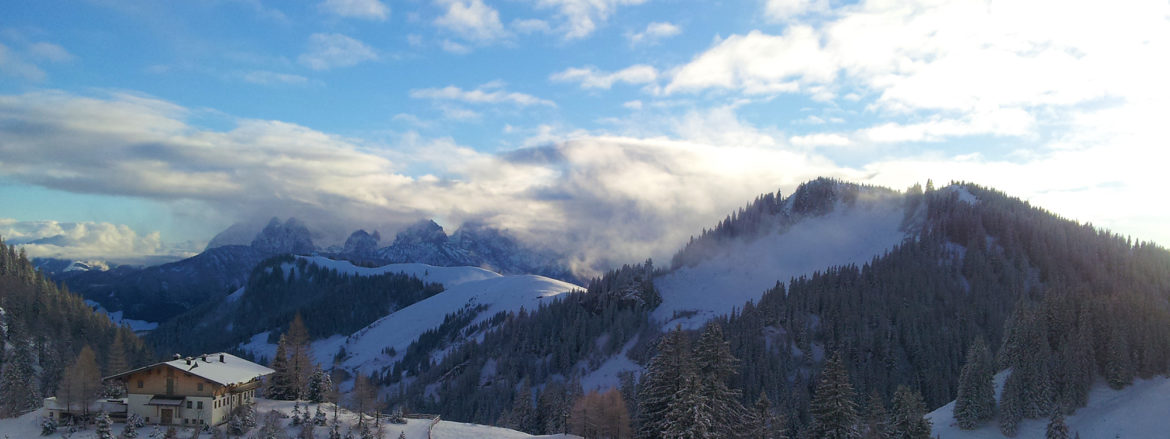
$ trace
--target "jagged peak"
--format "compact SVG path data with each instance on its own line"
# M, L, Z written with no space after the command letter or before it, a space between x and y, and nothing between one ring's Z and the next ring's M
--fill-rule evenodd
M423 219L405 228L397 234L393 245L397 246L402 245L422 244L424 243L440 245L448 241L448 237L442 226L439 225L430 219Z

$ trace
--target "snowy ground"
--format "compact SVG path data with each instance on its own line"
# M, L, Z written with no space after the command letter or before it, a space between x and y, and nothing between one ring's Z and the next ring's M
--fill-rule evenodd
M1104 438L1166 438L1170 436L1170 377L1157 377L1149 380L1136 380L1134 384L1119 391L1109 388L1102 380L1098 380L1091 392L1088 405L1065 419L1073 436L1078 433L1083 439ZM1000 439L1005 437L999 430L997 421L993 420L974 430L967 431L959 429L952 416L954 401L927 415L934 423L933 434L944 439ZM1041 439L1045 437L1048 419L1038 420L1025 420L1020 424L1016 439Z
M435 425L432 434L435 439L475 438L492 439L550 438L567 437L562 435L544 436L534 436L512 430L497 427L442 421ZM16 418L0 419L0 438L13 439L29 439L41 437L40 421L42 414L38 411ZM383 423L386 439L397 439L403 432L408 439L427 439L431 424L429 420L409 419L406 425ZM272 410L276 410L285 414L291 414L294 402L257 399L257 422L262 423L263 415ZM96 439L96 434L92 428L72 435L72 439ZM155 428L150 425L139 430L139 438L151 438ZM193 437L194 430L185 428L179 430L179 437L186 439ZM290 438L296 437L301 427L286 426L285 430ZM349 424L356 419L352 413L342 410L342 419ZM315 427L316 437L324 437L327 432L326 427ZM115 436L121 433L124 424L116 423L113 430ZM210 433L203 433L200 437L211 437ZM60 432L48 437L62 437ZM289 419L282 419L282 423L288 425ZM160 428L157 437L162 437Z
M792 277L809 274L834 265L863 264L901 242L906 236L900 229L904 214L903 204L880 198L875 200L859 200L852 206L839 205L834 211L824 216L806 218L781 233L772 233L747 242L739 241L725 245L721 254L715 255L693 267L683 267L655 280L655 285L661 293L663 301L652 316L669 327L680 324L687 329L697 328L713 317L729 313L750 300L758 300L766 290L773 288L778 281L787 283ZM675 313L694 313L688 317L673 319Z
M111 313L104 309L98 302L90 300L85 300L86 304L94 308L95 312L105 315L116 325L129 325L132 330L139 334L151 331L157 328L159 324L156 322L150 322L142 320L129 319L123 317L123 311L118 311Z

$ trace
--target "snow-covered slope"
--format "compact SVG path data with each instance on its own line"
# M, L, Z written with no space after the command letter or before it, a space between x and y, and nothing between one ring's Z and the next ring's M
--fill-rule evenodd
M318 266L353 275L372 276L388 273L402 273L417 277L428 283L440 283L446 288L443 292L389 314L351 335L331 337L314 341L312 347L316 361L322 364L331 364L334 355L343 347L347 355L341 366L350 369L358 368L367 373L389 365L400 358L408 346L426 331L439 327L447 315L481 305L486 307L468 325L475 325L502 311L534 310L551 297L582 288L573 284L537 275L503 275L475 267L440 267L417 263L393 264L377 267L359 267L347 261L335 260L319 256L301 256L300 258ZM275 345L267 342L269 333L265 332L256 335L240 346L240 350L249 351L258 357L271 358L275 352ZM398 354L393 358L385 353L384 348L393 348ZM294 264L286 264L285 271L296 269Z
M655 310L653 317L671 327L679 323L685 328L696 328L715 316L728 313L750 300L757 300L767 290L782 282L836 265L865 263L901 242L906 235L901 229L905 211L900 197L891 195L860 198L851 204L839 203L826 215L804 217L788 227L748 240L732 241L695 266L684 266L654 280L664 302ZM677 314L684 314L682 318L673 318Z
M582 288L573 284L541 276L529 275L515 275L495 277L456 284L436 295L390 314L352 335L343 345L348 355L343 364L346 368L357 369L367 372L389 364L399 358L392 358L382 351L386 348L393 348L400 358L410 344L425 332L441 325L448 314L479 305L486 306L469 325L475 325L502 311L534 310L543 302L561 294Z
M1148 380L1136 379L1134 384L1121 390L1113 390L1099 380L1091 390L1088 404L1065 419L1072 435L1079 434L1081 438L1164 438L1170 431L1170 417L1166 414L1170 405L1170 377L1156 377ZM932 435L945 439L1000 439L1005 437L999 430L997 421L993 420L974 430L960 430L955 422L952 414L954 401L926 415L934 423ZM1021 421L1015 439L1045 439L1047 419Z

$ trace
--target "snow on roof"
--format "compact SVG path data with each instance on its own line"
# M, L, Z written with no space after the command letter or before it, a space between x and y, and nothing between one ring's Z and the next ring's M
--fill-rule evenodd
M259 377L273 373L273 369L251 362L227 353L217 353L194 357L177 359L152 365L109 377L114 378L124 376L136 372L165 364L219 384L227 386L247 382Z

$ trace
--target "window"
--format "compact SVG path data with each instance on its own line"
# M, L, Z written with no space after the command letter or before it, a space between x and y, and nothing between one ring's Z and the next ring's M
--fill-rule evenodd
M198 401L196 404L196 408L200 410L204 409L203 408L203 403L202 401Z
M201 392L202 391L204 390L204 384L202 383L198 383L197 386L197 390Z
M187 401L186 404L186 408L191 409L192 407L192 401Z
M145 417L145 422L149 423L150 421L150 417L148 416L149 417Z
M137 388L139 388L140 389L144 387L144 383L143 380L137 380Z

